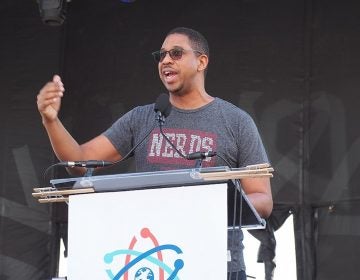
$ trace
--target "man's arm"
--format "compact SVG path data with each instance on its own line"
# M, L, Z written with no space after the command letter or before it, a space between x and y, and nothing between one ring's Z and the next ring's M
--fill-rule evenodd
M53 149L58 159L62 161L98 160L116 161L120 159L121 157L110 141L103 135L98 136L84 144L80 145L77 142L65 128L57 116L60 109L61 101L65 90L62 82L59 76L55 75L52 81L47 83L40 91L37 97L37 103L38 109L42 117L43 124L47 132Z
M273 202L270 183L270 178L246 178L241 180L241 184L246 194L250 201L257 211L261 217L266 218L271 214L273 206Z

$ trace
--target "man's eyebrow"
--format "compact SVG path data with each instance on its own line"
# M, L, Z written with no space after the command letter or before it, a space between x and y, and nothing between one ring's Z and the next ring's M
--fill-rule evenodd
M185 49L183 47L176 45L172 47L170 48L172 49ZM166 50L163 46L160 50L162 50L160 51Z

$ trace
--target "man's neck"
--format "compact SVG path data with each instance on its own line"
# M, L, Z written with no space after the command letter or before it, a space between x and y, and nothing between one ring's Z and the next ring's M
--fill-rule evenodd
M200 107L204 106L214 100L214 97L211 96L204 90L200 91L192 91L185 94L179 95L175 93L170 93L170 101L172 105L180 109L187 109L187 110L200 108Z

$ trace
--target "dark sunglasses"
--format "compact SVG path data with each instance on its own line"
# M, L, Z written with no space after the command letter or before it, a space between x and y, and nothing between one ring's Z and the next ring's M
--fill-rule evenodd
M171 49L168 51L162 50L156 51L152 53L153 56L155 61L158 62L158 63L163 61L166 56L167 52L172 60L180 60L182 57L184 52L191 51L192 51L200 55L203 54L199 51L195 50L187 50L176 48L172 49Z

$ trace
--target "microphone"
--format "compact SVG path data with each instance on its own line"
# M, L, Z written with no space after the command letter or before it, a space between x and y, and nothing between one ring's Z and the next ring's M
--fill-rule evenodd
M163 93L161 94L160 94L156 100L154 108L154 110L156 114L156 119L159 123L160 125L164 124L165 120L165 118L169 116L172 108L169 100L169 96L167 94Z
M113 165L114 163L110 161L96 160L88 160L86 161L67 161L59 162L58 165L68 167L80 167L91 168L95 168L109 166Z
M210 151L206 152L197 152L191 153L186 156L186 159L191 160L204 159L208 157L212 157L217 155L218 154L214 151Z

